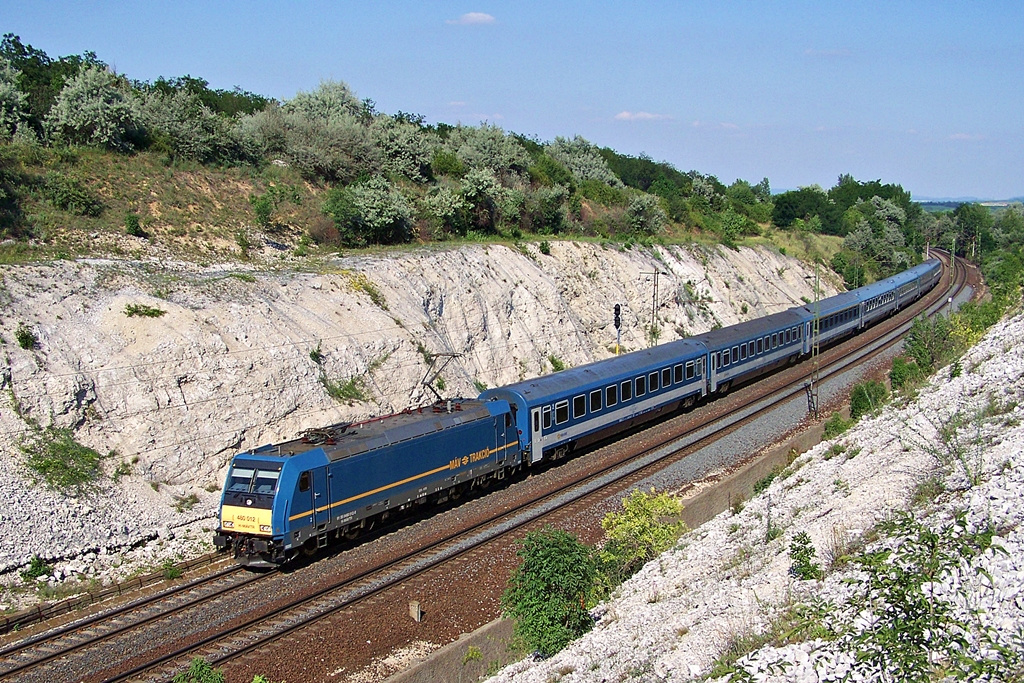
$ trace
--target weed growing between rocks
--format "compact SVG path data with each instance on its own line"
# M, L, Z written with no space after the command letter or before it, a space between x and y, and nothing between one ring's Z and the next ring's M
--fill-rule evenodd
M50 488L58 492L79 494L91 488L100 476L100 464L102 457L98 452L75 441L70 430L51 427L40 431L29 437L21 444L20 449L26 456L25 464L37 481L41 480Z
M1006 553L994 540L995 528L990 524L980 526L969 523L964 512L956 513L951 521L932 526L917 521L910 513L902 512L878 527L884 538L879 548L861 553L852 560L859 570L846 579L850 598L841 604L819 599L795 606L800 616L788 633L798 641L813 640L816 644L810 655L822 681L841 681L854 670L865 680L921 681L944 680L1019 680L1024 671L1024 632L1019 625L1010 631L984 619L965 586L976 576L982 575L981 585L996 590L978 560L985 555ZM710 676L729 675L728 681L756 681L770 674L782 674L794 665L772 650L756 650L766 643L784 644L777 625L768 631L775 639L760 636L751 642L747 654L735 659L730 671L718 666ZM806 545L795 541L791 553L795 567L808 570L812 565L806 556Z
M160 317L166 314L166 311L143 304L133 304L135 303L125 305L124 314L128 317L148 317L153 318Z

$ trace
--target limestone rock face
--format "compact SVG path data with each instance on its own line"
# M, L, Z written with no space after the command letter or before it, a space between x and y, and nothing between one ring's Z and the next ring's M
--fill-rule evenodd
M21 565L33 554L46 558L69 558L93 550L112 551L199 519L212 527L225 466L236 451L292 437L305 428L392 412L434 399L421 380L453 353L433 387L443 396L475 396L480 390L551 371L553 359L571 367L611 356L615 347L612 306L622 304L622 349L645 348L653 337L660 343L788 308L814 298L814 277L800 263L770 250L679 246L624 250L583 243L553 242L547 255L536 247L474 246L335 260L315 272L254 272L227 265L202 268L191 264L97 260L3 267L0 285L0 350L0 491L7 503L0 519L0 572ZM50 426L72 429L76 440L106 455L98 488L76 500L47 490L23 467L22 439ZM16 341L19 325L31 330L39 343L25 350ZM821 297L836 291L822 280ZM653 273L659 272L656 300Z

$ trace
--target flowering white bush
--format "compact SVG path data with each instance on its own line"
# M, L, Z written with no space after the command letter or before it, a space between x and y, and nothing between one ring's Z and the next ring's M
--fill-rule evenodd
M571 140L557 136L554 142L547 145L545 149L549 155L564 165L573 175L577 181L596 180L614 187L623 187L622 182L611 170L595 145L580 136L576 136Z
M54 141L66 144L94 145L122 151L132 151L131 135L136 131L136 117L128 91L127 83L102 67L89 66L84 68L64 86L44 122L47 133Z
M11 65L9 61L0 58L0 139L8 139L12 137L25 117L26 113L25 107L26 95L18 89L17 82L19 71Z

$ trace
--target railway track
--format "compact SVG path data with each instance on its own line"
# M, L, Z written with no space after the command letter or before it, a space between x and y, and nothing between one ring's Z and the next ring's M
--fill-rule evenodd
M623 490L719 436L740 426L802 392L809 369L804 364L777 372L771 379L751 386L736 406L723 407L709 424L696 424L684 414L642 431L646 447L606 459L593 471L475 522L459 528L428 545L288 597L280 587L293 573L250 574L233 568L150 597L0 649L0 676L5 680L168 680L197 655L217 666L256 651L312 625L335 616L390 589L493 544L508 545L509 540L532 526L557 522L614 490ZM820 373L821 381L896 343L919 312L937 313L966 283L966 270L958 262L929 295L896 318L891 318L822 354ZM232 615L240 595L256 591L283 596L255 606L245 614ZM168 646L167 633L174 633L179 640Z

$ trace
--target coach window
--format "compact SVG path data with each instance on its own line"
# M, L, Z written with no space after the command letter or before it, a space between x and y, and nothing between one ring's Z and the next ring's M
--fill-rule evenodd
M617 404L617 385L612 385L605 388L605 404L607 407L611 407Z
M635 395L638 397L642 396L646 394L646 378L642 376L635 379Z
M550 406L546 406L542 409L543 423L543 429L546 431L551 429L552 425L552 410Z
M649 374L649 384L648 388L651 393L655 392L659 389L658 378L658 372L653 372Z
M731 356L730 350L727 349L722 352L722 363L721 367L726 367L730 365Z
M661 384L663 388L670 386L672 382L671 377L671 371L668 367L661 370Z
M569 417L568 401L564 400L555 404L555 420L556 424L562 424L568 421Z
M631 381L628 380L621 383L621 400L624 402L631 400L633 396L632 390L633 386Z
M763 353L763 339L759 337L756 341L756 350L757 354L759 354Z
M299 483L299 491L302 492L308 491L310 488L310 471L305 471L301 473Z
M745 360L747 357L747 345L744 343L739 346L740 352L738 356L739 360Z
M674 383L678 384L683 381L683 368L682 364L678 364L673 367L674 379Z
M783 340L782 340L784 344L786 344L790 343L791 339L791 331L792 330L789 329L785 330Z
M777 348L778 344L778 333L773 333L772 336L771 348L773 349Z
M755 342L751 340L748 344L748 355L752 357L755 355Z
M690 361L686 363L686 379L690 380L694 379L695 375L695 365L694 361Z
M595 412L600 411L602 407L602 391L599 389L590 392L590 411Z
M586 414L586 399L585 395L578 395L573 398L573 419L583 418Z

